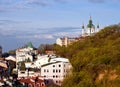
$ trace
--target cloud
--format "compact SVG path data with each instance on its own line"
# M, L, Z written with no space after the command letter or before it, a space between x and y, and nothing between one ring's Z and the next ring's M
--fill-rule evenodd
M8 27L4 28L6 27L1 27L0 30L1 30L0 35L2 35L2 37L5 37L3 36L8 37L6 36L15 38L19 39L30 40L39 40L48 39L46 40L50 39L48 40L54 39L58 37L68 36L73 37L71 36L75 37L73 36L79 36L81 31L82 30L78 27L60 27L46 28L25 28L23 27L22 29L17 27ZM5 22L8 20L4 20Z
M0 12L16 11L19 9L23 9L32 8L35 6L39 6L43 7L55 5L58 3L59 4L65 4L69 3L76 2L80 3L82 1L80 0L0 0ZM87 0L88 2L93 3L102 3L109 2L108 0ZM116 3L120 2L120 0L111 0L110 2L115 2Z
M68 2L68 0L0 0L0 12L16 11L19 9L25 9L33 7L32 8L34 7L32 6L39 6L44 7L54 5L57 3L62 4Z
M21 39L26 39L29 40L27 39L32 40L36 40L49 39L54 39L54 36L51 34L36 34L32 35L24 35L16 36L16 38Z
M0 25L3 24L3 25L10 24L14 24L12 23L16 24L14 23L20 23L18 21L10 20L0 20Z

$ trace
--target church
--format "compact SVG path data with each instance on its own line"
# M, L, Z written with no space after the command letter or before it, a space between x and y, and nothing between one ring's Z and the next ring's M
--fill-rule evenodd
M99 31L99 23L95 28L95 24L94 26L91 16L90 17L89 22L87 26L87 27L86 29L83 22L82 29L82 35L80 35L84 37L92 35L97 32Z
M71 37L73 38L69 37L66 36L62 38L57 38L56 40L56 44L62 46L66 46L66 47L71 44L80 40L81 40L86 37L89 36L93 35L99 31L99 23L95 28L95 25L93 23L91 16L90 17L89 22L87 26L86 25L86 29L83 23L82 28L82 32L80 36L81 37Z

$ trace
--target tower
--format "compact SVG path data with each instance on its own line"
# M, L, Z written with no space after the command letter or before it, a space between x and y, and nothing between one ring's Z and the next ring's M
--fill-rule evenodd
M82 35L83 37L85 33L85 29L84 24L83 22L82 29Z
M99 23L97 26L97 31L96 32L100 31L99 30Z

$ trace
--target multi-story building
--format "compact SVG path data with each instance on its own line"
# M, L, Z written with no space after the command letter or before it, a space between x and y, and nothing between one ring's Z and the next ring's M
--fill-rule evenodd
M69 74L70 74L71 69L72 67L68 59L66 58L57 57L54 55L42 55L41 57L40 55L36 61L32 62L25 63L26 70L24 71L18 71L18 77L29 77L27 76L32 77L40 76L46 81L44 82L48 85L55 84L60 86L64 78ZM32 69L32 70L36 69L40 70L38 72L32 71L28 71L28 69Z
M42 65L41 68L41 77L42 75L47 82L47 84L55 84L60 86L63 80L66 76L67 75L70 73L71 69L71 65L68 59L64 58L50 58L48 63Z
M33 54L37 54L37 49L36 51L32 45L32 43L28 43L28 45L26 47L17 49L16 52L16 59L17 61L15 62L25 61L29 59L31 61L33 61Z
M57 38L56 40L56 44L62 46L66 46L66 47L71 44L75 42L79 41L80 38L76 38L78 37L74 38L65 37L61 38Z
M2 57L2 47L0 45L0 57Z
M33 47L31 42L29 43L28 44L28 45L22 48L17 49L16 52L16 67L18 75L18 77L24 76L22 77L27 76L28 76L28 69L26 69L25 64L27 62L32 62L30 64L34 61L35 57L36 54L37 56L37 50ZM34 72L29 72L29 75L34 76ZM20 68L23 67L22 69Z
M67 75L68 75L71 69L71 65L68 59L66 58L62 58L58 57L57 58L55 54L51 55L38 55L36 51L37 50L34 50L31 46L27 45L29 46L22 48L16 50L16 67L18 75L18 77L29 77L27 76L32 77L39 76L43 77L43 78L48 85L51 84L61 85L61 84L63 80L66 76ZM24 69L21 69L21 67L23 67L22 61L26 61L28 59L32 60L28 62L24 62ZM32 53L36 54L37 59L33 61Z

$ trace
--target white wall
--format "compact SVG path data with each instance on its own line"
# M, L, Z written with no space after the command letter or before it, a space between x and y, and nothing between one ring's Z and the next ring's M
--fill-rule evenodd
M61 85L61 83L67 74L68 72L69 69L70 71L70 63L62 62L58 62L60 63L55 63L51 64L41 67L41 77L42 75L45 79L49 78L47 79L53 79L53 82L58 85Z
M59 38L56 39L56 44L62 46L62 40Z

